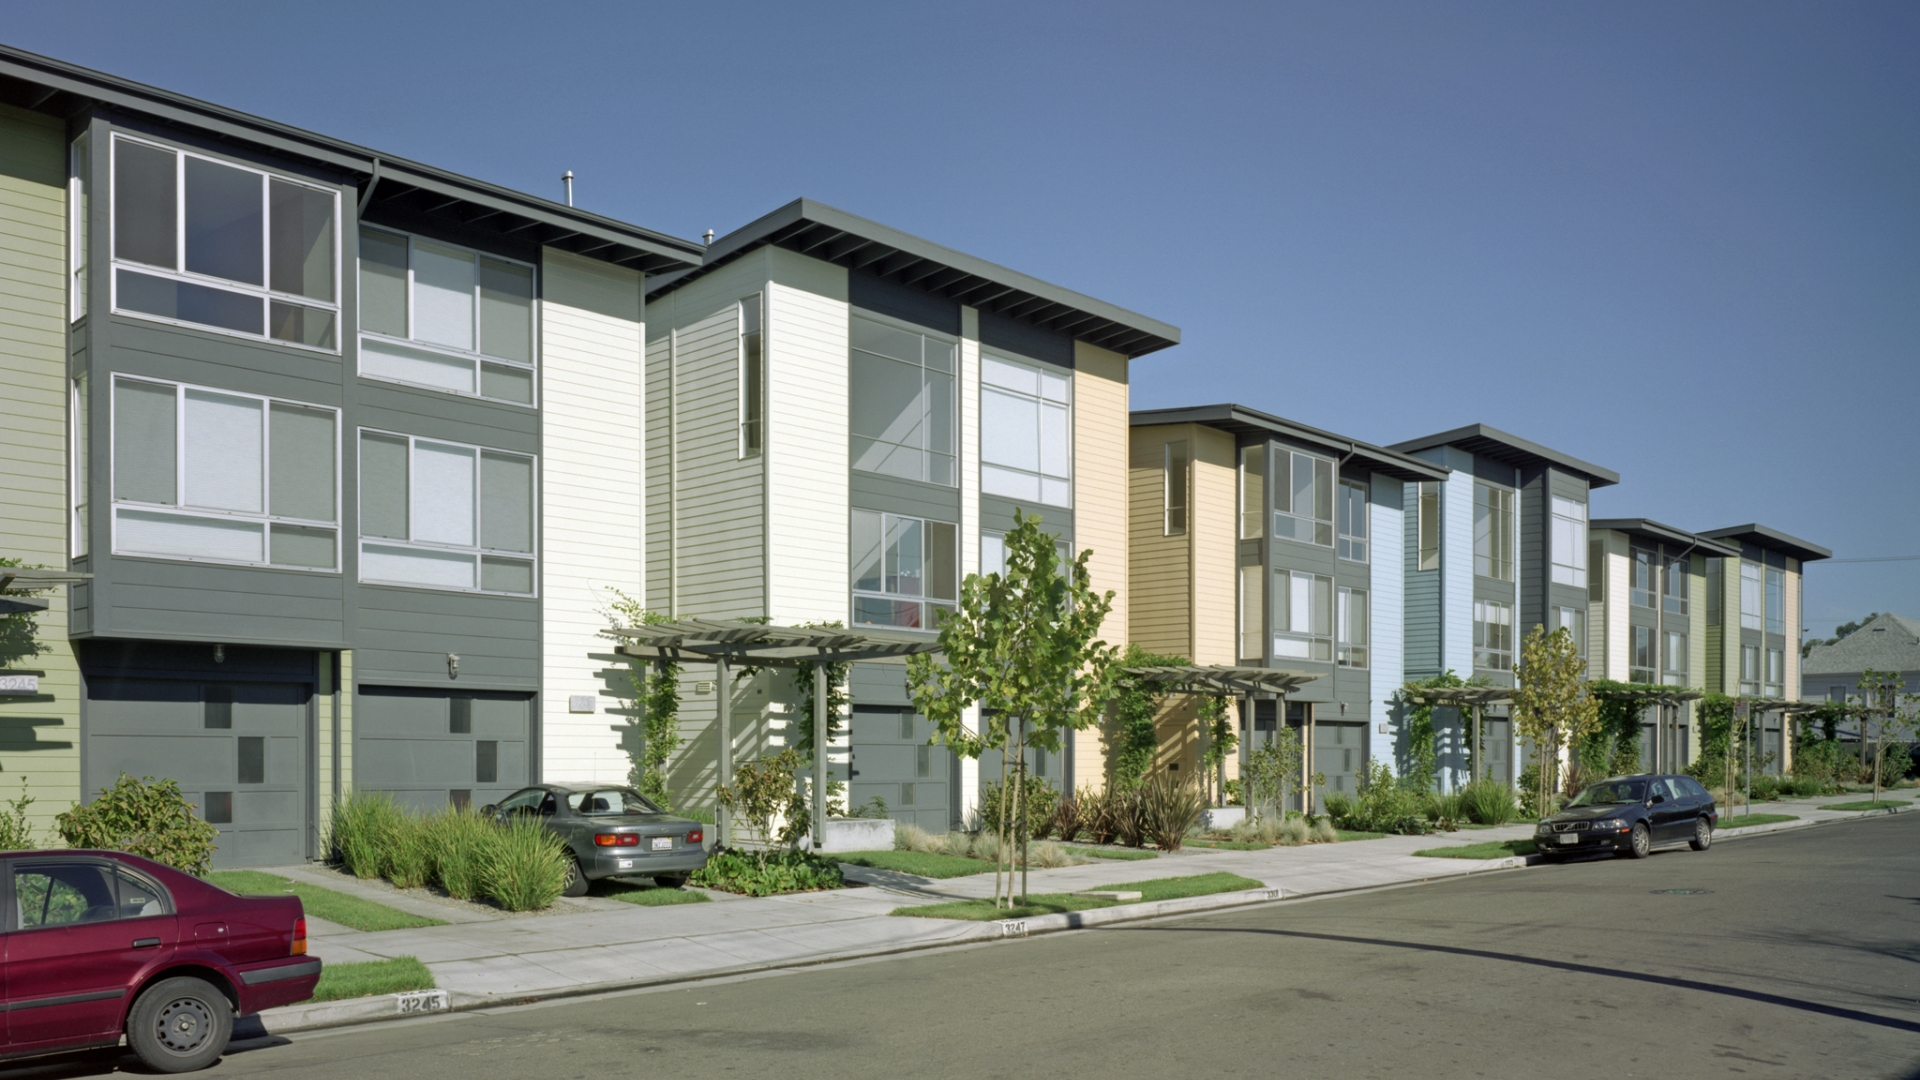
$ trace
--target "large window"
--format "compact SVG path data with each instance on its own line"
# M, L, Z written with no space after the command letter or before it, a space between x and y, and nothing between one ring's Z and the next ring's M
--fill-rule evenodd
M1065 374L983 353L981 360L981 486L984 493L1060 507L1072 507L1071 410L1071 379Z
M1334 506L1336 493L1333 462L1301 453L1277 452L1275 456L1273 535L1277 538L1334 547Z
M1556 606L1553 610L1555 614L1555 627L1567 630L1573 641L1578 656L1584 660L1587 656L1587 611L1583 609Z
M112 443L113 550L119 554L323 570L338 569L338 412L332 409L184 385L121 377L113 380Z
M337 352L337 193L195 154L117 136L113 137L112 248L114 265L113 304L115 311Z
M86 314L88 283L88 252L91 156L89 135L84 132L70 144L68 196L69 222L68 242L69 264L69 318L76 321Z
M1438 482L1421 482L1418 486L1417 511L1417 566L1420 571L1438 570L1440 562L1440 540L1442 532L1440 516L1440 491Z
M1552 579L1554 583L1583 588L1587 585L1588 538L1587 533L1587 506L1583 503L1555 496L1551 499L1552 521Z
M1607 563L1605 552L1605 542L1599 538L1591 538L1589 542L1589 574L1588 597L1590 601L1597 602L1603 601L1605 596L1604 585Z
M1506 671L1513 669L1513 607L1501 602L1476 600L1473 605L1473 632L1474 666L1482 669Z
M955 346L952 341L856 315L851 320L850 398L853 469L948 486L958 482L955 461L956 400L955 395Z
M69 453L70 531L70 551L73 558L86 557L89 551L89 523L87 511L90 494L90 382L88 374L84 371L70 381L69 430L72 442Z
M366 225L360 229L360 375L525 405L535 403L534 269L531 265Z
M1647 626L1633 626L1629 679L1633 683L1650 684L1659 682L1658 661L1655 629Z
M1765 632L1772 634L1785 634L1784 606L1784 571L1768 567L1765 572Z
M1240 539L1256 539L1263 536L1266 513L1265 463L1265 446L1248 446L1240 449L1239 489Z
M1760 647L1744 645L1741 648L1741 678L1739 692L1741 696L1756 697L1760 695L1761 679Z
M1365 591L1342 587L1337 590L1335 632L1337 663L1342 666L1363 668L1369 666L1370 623L1369 593Z
M1769 648L1766 653L1766 682L1764 688L1764 696L1777 699L1784 697L1784 650Z
M1512 582L1515 578L1514 492L1476 481L1474 516L1474 571L1477 576Z
M1634 548L1630 556L1630 572L1629 593L1632 606L1650 609L1655 608L1656 584L1656 561L1653 552Z
M1349 481L1340 481L1337 502L1338 557L1363 564L1369 560L1368 488L1365 484Z
M1265 568L1258 565L1247 565L1239 568L1238 606L1239 610L1239 658L1259 662L1265 657Z
M1185 535L1187 531L1189 492L1189 467L1188 444L1184 439L1165 443L1163 465L1163 535L1174 536Z
M1723 617L1722 609L1724 600L1724 559L1710 556L1706 561L1706 583L1707 623L1714 626L1721 625Z
M1273 609L1274 613L1273 652L1275 659L1333 660L1334 587L1331 577L1277 569L1273 573Z
M740 300L738 307L739 375L739 454L741 458L758 457L764 449L766 376L764 357L764 336L762 328L762 293Z
M1756 564L1743 561L1740 565L1740 624L1743 629L1761 630L1763 625L1762 577L1761 567Z
M1691 559L1685 556L1668 558L1665 562L1662 599L1663 609L1666 613L1685 616L1689 613Z
M1688 684L1688 635L1682 632L1668 631L1664 635L1664 646L1662 660L1662 683L1667 685L1684 686Z
M536 461L526 455L378 431L360 431L360 579L367 582L522 595L533 594L536 586Z
M953 524L858 509L852 511L853 624L925 630L937 629L936 610L951 610L957 597L958 581L957 527Z

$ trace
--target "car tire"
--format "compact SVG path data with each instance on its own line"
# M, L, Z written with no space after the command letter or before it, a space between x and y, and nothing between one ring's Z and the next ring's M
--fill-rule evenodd
M580 897L586 895L591 883L584 873L577 857L568 859L567 875L560 894L567 897Z
M224 1053L233 1030L232 1004L220 990L202 979L175 976L149 986L134 1003L125 1028L131 1048L145 1065L158 1072L172 1073L194 1071L208 1067Z
M656 886L665 889L679 889L686 885L690 875L684 871L676 873L669 873L653 874L653 880Z
M1704 817L1696 820L1694 834L1689 843L1691 848L1695 851L1707 851L1713 843L1713 834L1711 825Z
M1633 825L1630 833L1628 847L1622 852L1636 859L1643 859L1651 855L1652 845L1650 830L1644 822L1638 822Z

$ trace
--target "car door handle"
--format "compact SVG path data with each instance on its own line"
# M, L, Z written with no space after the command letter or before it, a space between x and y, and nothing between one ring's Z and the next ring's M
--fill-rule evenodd
M161 939L157 937L149 937L145 938L135 939L132 943L132 947L137 949L146 948L157 947L161 945Z

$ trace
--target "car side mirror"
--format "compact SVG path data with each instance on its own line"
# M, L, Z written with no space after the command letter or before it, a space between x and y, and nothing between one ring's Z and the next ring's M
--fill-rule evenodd
M498 810L497 804L486 804L480 810L481 816L494 816Z
M1666 802L1666 796L1659 794L1654 794L1650 800L1650 804L1658 804Z

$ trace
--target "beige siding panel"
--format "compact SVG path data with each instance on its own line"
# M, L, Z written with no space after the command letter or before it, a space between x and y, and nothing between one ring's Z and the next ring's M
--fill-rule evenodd
M1720 691L1733 696L1739 692L1741 670L1740 633L1740 558L1730 557L1722 560L1723 577L1722 654L1723 685Z
M1697 687L1706 687L1708 647L1707 638L1705 556L1695 552L1690 558L1689 571L1690 602L1688 619L1689 647L1689 685Z
M1784 577L1784 602L1783 615L1794 632L1787 634L1787 645L1785 649L1783 693L1788 700L1799 700L1801 696L1800 656L1797 644L1800 640L1801 596L1802 581L1801 564L1790 557L1786 562Z
M1190 515L1193 521L1193 551L1192 606L1193 642L1190 655L1197 664L1232 664L1236 662L1237 611L1238 491L1237 455L1232 434L1213 428L1195 428L1195 469Z
M0 104L0 555L55 569L68 567L66 196L66 149L63 124L43 116ZM0 751L0 800L31 794L35 799L26 816L41 838L52 833L54 815L70 808L79 796L79 676L68 634L68 604L65 587L46 594L49 610L31 615L31 645L0 652L0 670L39 674L39 694L0 696L0 721L10 734Z
M1605 583L1605 601L1608 610L1607 627L1607 663L1604 677L1625 682L1629 677L1631 662L1631 630L1628 615L1630 600L1630 559L1628 538L1623 534L1610 533L1607 538L1607 573Z
M1128 358L1076 340L1074 390L1075 539L1077 548L1094 552L1088 562L1093 587L1099 591L1113 590L1115 596L1101 636L1114 645L1126 646L1130 623L1129 554L1129 429ZM1076 770L1081 776L1104 775L1104 769L1091 768L1092 763L1106 759L1098 730L1077 733L1074 746Z
M776 624L850 619L849 490L849 320L845 269L779 248L767 248L772 280L768 328L769 416L768 445L769 615Z
M677 294L670 294L646 307L646 329L644 405L645 477L645 558L646 590L644 602L649 610L671 613L676 609L672 592L673 546L670 539L673 522L672 410L671 347L674 337L674 311Z
M547 777L612 782L625 781L631 764L604 709L615 707L623 689L606 677L613 654L603 632L612 589L640 597L644 589L644 499L642 274L548 247L543 256L542 373L544 424L542 449L543 597L542 768ZM591 712L572 712L570 697L591 695Z
M1129 508L1130 543L1129 554L1129 640L1151 652L1189 656L1193 638L1190 618L1192 577L1191 548L1193 529L1185 536L1166 536L1164 526L1165 475L1163 466L1166 443L1191 438L1198 429L1191 425L1158 425L1130 430Z

